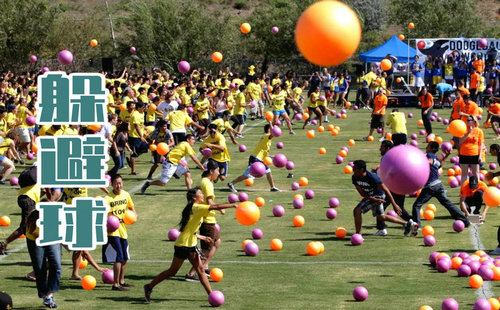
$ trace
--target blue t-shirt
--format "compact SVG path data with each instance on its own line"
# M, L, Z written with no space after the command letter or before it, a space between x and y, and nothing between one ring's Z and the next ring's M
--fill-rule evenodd
M369 196L381 196L385 194L383 190L379 188L378 184L382 184L382 182L378 175L369 171L366 171L366 175L365 176L361 178L357 178L357 177L353 175L352 178L352 184L357 185L362 188L365 193Z
M439 82L436 86L437 90L439 94L439 95L443 95L446 91L452 92L453 91L453 87L449 84L444 82L440 83Z
M432 164L430 164L430 172L428 180L426 184L426 185L439 179L440 178L439 173L439 168L441 167L441 163L439 159L436 155L435 153L427 153L426 155L428 159L432 159Z
M413 62L411 65L410 70L412 70L412 74L416 77L421 77L421 71L419 71L423 68L421 64L417 62ZM413 71L415 69L418 71Z
M432 76L434 66L432 62L427 61L425 65L425 76L427 77Z

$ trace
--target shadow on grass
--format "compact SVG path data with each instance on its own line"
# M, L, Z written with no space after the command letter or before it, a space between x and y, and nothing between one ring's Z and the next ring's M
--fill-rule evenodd
M123 296L121 297L96 297L99 299L118 302L124 302L134 304L147 304L147 303L144 298L145 297L131 297ZM158 298L154 298L154 301L158 302L169 301L169 300L174 301L194 301L196 300L182 299L174 299Z
M2 262L1 264L0 262L0 266L31 266L33 265L29 262Z
M364 281L348 281L348 283L357 284L363 284L366 282Z

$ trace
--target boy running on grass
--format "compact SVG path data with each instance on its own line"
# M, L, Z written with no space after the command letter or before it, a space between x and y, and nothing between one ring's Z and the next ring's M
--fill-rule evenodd
M356 233L361 233L362 223L362 214L372 210L372 214L380 221L387 221L402 225L404 229L404 235L408 235L411 231L412 236L416 235L420 226L411 219L406 222L400 219L384 214L384 209L383 205L385 201L386 195L389 199L393 207L397 214L402 215L402 210L395 202L388 188L384 185L379 177L375 174L366 170L366 162L362 160L356 160L354 163L352 182L359 193L363 197L360 203L354 208L353 212L355 223Z

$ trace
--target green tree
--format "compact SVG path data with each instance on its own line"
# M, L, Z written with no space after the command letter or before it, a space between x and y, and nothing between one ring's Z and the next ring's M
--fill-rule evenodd
M422 0L416 1L396 0L392 0L389 12L394 23L403 27L403 29L408 29L408 22L414 22L415 28L408 33L407 37L417 38L421 37L457 37L461 36L468 37L478 37L482 36L483 24L481 17L476 13L475 6L477 1L473 0Z
M51 27L54 18L59 11L58 6L50 6L47 0L27 0L23 1L11 0L3 0L0 12L0 58L4 61L26 61L31 53L38 53L45 42L46 37Z

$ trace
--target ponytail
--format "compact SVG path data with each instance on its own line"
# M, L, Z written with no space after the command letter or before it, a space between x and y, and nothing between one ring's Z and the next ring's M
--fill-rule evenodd
M180 231L182 232L187 224L191 215L194 202L194 199L198 190L200 190L199 186L188 190L186 195L188 203L185 207L182 212L182 217L180 223L179 221Z

